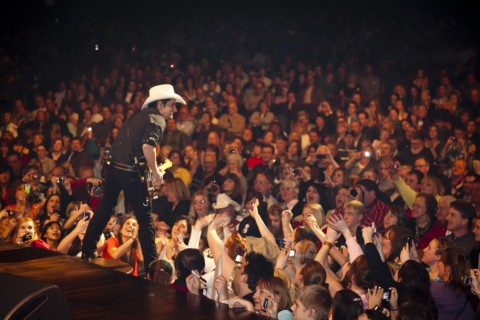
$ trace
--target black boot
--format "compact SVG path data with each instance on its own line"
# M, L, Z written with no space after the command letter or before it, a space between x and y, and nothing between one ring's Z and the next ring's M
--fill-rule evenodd
M92 254L82 253L81 258L84 261L90 262L90 261L96 257L95 254Z

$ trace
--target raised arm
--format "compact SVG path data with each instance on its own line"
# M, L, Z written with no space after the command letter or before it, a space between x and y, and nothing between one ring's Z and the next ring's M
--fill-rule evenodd
M328 283L331 296L335 296L336 292L343 289L343 287L337 279L335 275L328 265L327 259L331 248L334 247L334 243L338 237L338 233L332 228L328 227L326 236L326 240L323 244L321 248L318 252L314 260L318 261L324 268L326 272L326 283Z
M293 229L290 222L293 217L293 213L289 210L284 210L282 213L282 222L283 232L284 238L290 238L293 232Z
M86 230L88 226L89 222L88 218L86 217L85 217L77 223L76 227L68 234L61 240L57 248L57 252L65 254L67 254L70 248L72 243L74 240L81 232Z
M212 222L210 224L208 228L207 236L207 240L215 262L217 264L219 256L222 255L222 275L225 279L229 279L232 272L235 266L235 262L228 255L224 250L224 245L217 233L217 228L228 223L227 217L219 215L216 215Z
M275 238L271 232L267 227L261 217L258 211L258 207L259 203L258 198L253 205L253 207L249 212L251 216L255 219L256 223L262 237L263 237L270 242L275 244Z
M350 262L353 262L358 256L363 255L363 251L358 243L351 233L350 229L347 226L342 216L338 215L330 215L327 220L328 224L343 235L346 241L347 246L349 255Z

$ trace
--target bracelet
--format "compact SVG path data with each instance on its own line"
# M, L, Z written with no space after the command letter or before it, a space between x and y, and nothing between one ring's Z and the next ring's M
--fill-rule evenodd
M334 245L330 242L328 241L324 241L322 245L327 246L330 248Z
M399 309L398 305L397 307L394 307L390 306L390 310L393 311L394 311Z

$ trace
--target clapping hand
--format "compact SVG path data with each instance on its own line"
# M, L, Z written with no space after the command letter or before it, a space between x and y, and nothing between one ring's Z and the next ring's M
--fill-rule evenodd
M329 215L329 216L327 219L328 224L334 229L343 234L348 230L349 230L342 215L337 215L331 214L333 215Z

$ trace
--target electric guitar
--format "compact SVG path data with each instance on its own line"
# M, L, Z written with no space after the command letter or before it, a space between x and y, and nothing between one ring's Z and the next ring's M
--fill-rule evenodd
M150 198L157 199L158 197L158 191L160 186L156 185L155 180L154 180L151 168L147 164L142 175L142 180L146 183L148 194ZM165 159L164 163L159 166L159 168L163 171L164 171L172 167L172 163L169 159Z

